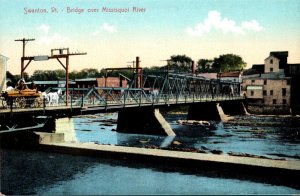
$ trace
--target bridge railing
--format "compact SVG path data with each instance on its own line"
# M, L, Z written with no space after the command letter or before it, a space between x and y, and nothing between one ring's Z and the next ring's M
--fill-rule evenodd
M201 92L193 91L183 91L180 93L169 91L164 92L159 89L141 88L125 88L93 87L81 89L78 88L70 89L68 101L65 99L65 94L60 95L58 100L55 102L50 102L46 97L20 99L11 99L5 100L1 99L2 105L1 109L11 109L9 110L24 108L40 108L61 107L66 105L66 102L68 102L68 107L82 107L111 106L116 105L125 107L132 105L136 105L140 106L145 105L154 105L173 104L190 103L214 101L241 99L241 94L219 93L209 93L205 91ZM57 90L58 88L52 89Z
M80 88L69 88L69 92L68 100L66 100L66 88L48 88L46 94L54 93L58 93L58 99L52 100L45 96L41 97L38 102L32 99L32 101L28 100L28 103L33 103L37 102L36 104L21 104L19 99L1 100L4 103L8 102L11 104L4 104L2 108L8 108L8 105L11 110L17 108L24 108L41 107L45 108L66 106L71 107L84 107L111 106L116 105L125 107L135 105L154 105L171 104L190 103L212 101L219 101L226 100L241 99L240 90L240 83L206 79L207 78L196 77L191 75L175 74L170 74L162 73L164 74L150 75L152 74L143 75L144 81L140 84L140 88L135 88L136 84L130 83L127 88L115 87L102 87ZM136 78L130 81L137 81L137 78Z

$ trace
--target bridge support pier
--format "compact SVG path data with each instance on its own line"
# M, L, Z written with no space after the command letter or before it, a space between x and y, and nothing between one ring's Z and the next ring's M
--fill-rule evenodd
M202 102L204 103L199 103L191 104L189 107L187 118L187 120L213 120L220 121L221 119L217 106L217 103L213 102Z
M248 113L242 101L238 101L234 100L232 101L228 101L224 102L226 101L220 103L220 105L222 108L225 114L230 115L244 115L248 114Z
M63 134L64 136L64 141L69 141L67 142L74 141L72 142L77 141L75 131L74 122L73 118L70 118L66 117L64 118L56 119L55 122L55 133L58 134Z
M162 135L175 136L175 134L168 123L163 117L159 111L158 109L155 109L151 107L144 107L140 108L127 108L123 110L119 111L118 115L117 128L117 132L134 133L147 134Z
M242 101L225 101L220 103L212 102L207 102L192 104L189 106L188 117L187 115L187 120L212 120L226 122L230 118L226 115L244 115L248 114L246 110Z

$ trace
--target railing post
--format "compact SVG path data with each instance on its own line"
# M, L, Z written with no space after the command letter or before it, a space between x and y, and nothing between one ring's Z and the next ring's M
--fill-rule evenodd
M47 98L43 97L43 108L45 111L46 103L46 99Z
M123 94L123 98L124 96L123 100L124 102L123 103L123 107L125 107L126 103L126 89L124 89Z
M152 107L154 104L154 92L152 92Z
M140 92L139 95L140 93L139 98L139 106L141 106L142 93L142 90L138 91Z
M193 102L194 104L194 100L195 92L193 92Z
M10 109L12 113L13 103L13 98L10 97L8 100L10 99Z
M73 97L74 87L73 90L71 94L71 100L70 98L71 104L71 109L72 111L73 101Z

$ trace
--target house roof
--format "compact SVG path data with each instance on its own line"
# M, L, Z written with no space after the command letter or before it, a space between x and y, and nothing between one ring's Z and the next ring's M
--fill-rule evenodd
M287 64L290 66L300 66L300 63L296 64Z
M272 51L271 53L270 51L270 56L274 56L280 59L283 58L287 58L288 56L288 51Z
M265 59L265 61L270 58L272 57L277 59L280 60L280 58L279 58L274 55L271 55Z
M197 74L198 77L202 77L201 76L205 78L212 79L217 79L217 73L201 73Z
M37 85L52 85L61 84L65 84L65 81L35 81L33 82ZM73 81L69 81L69 84L75 84L75 82ZM25 83L27 84L31 84L32 81L28 81L28 82Z
M276 80L281 80L290 79L290 77L286 77L284 73L284 71L280 71L282 72L272 72L264 74L259 74L251 75L244 77L243 76L243 80L248 79L261 79Z
M241 75L241 71L232 71L230 72L226 72L220 73L219 72L218 77L239 77Z
M244 70L242 75L245 76L257 74L258 74L262 73L258 70L256 69L246 69L248 70Z
M75 82L80 82L93 81L97 81L97 78L83 78L81 79L75 79Z

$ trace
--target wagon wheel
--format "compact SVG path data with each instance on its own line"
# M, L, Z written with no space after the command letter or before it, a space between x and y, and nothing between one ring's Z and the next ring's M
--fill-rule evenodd
M7 102L4 97L0 97L1 103L3 107L3 108L7 108L7 104L8 106Z
M43 103L43 99L39 97L38 97L34 99L33 107L37 107L36 108L40 107Z
M16 107L19 108L25 108L26 104L26 99L23 97L17 97L15 100Z

